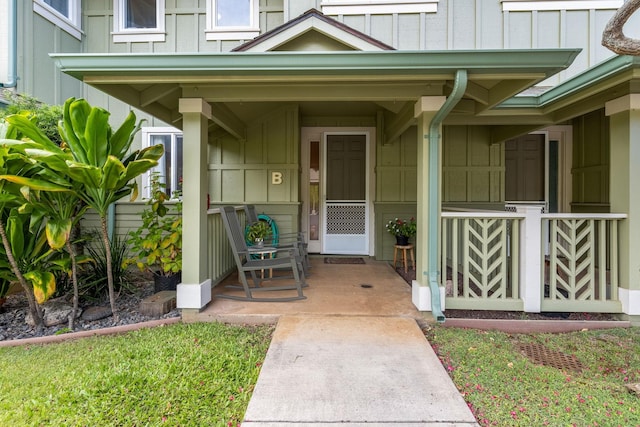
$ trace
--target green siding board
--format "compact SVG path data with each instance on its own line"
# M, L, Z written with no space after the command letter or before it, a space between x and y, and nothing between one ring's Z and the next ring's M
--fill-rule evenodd
M531 13L527 12L509 12L509 24L508 33L509 35L507 48L531 48L532 44L532 22Z
M244 180L244 171L240 170L223 170L221 173L221 180L220 184L222 189L222 201L237 202L245 199L244 188L245 183Z
M451 13L453 14L454 24L456 28L463 28L463 31L452 31L453 41L452 39L453 49L472 49L476 47L475 38L475 29L477 8L482 7L477 5L476 0L456 0L451 7Z
M585 212L592 208L597 209L603 209L609 204L609 170L610 166L609 141L609 118L605 116L603 110L599 110L580 117L573 120L574 137L573 142L572 188L572 212Z
M378 186L378 200L389 201L400 201L402 192L401 191L402 188L400 170L384 170L380 169L378 172L378 182L380 183Z
M417 201L417 169L409 169L404 172L403 186L404 190L403 197L403 201Z
M421 20L421 14L403 14L398 16L397 23L398 21L398 49L405 50L416 50L420 49L420 39L415 35L420 34Z
M266 200L267 188L267 170L247 170L244 175L245 177L244 182L245 188L244 190L245 200L251 200L262 201Z
M536 32L537 38L537 47L561 47L560 11L540 11L538 14L538 27Z

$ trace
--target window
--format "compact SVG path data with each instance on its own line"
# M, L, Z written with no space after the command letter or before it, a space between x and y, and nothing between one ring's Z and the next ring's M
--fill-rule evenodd
M68 33L77 39L81 39L82 34L81 27L81 19L80 0L33 0L33 11Z
M401 1L387 0L324 0L321 2L322 12L327 15L350 15L373 14L417 13L436 13L439 0L405 0Z
M164 0L114 0L114 23L113 42L134 42L165 41L165 30L164 19L165 7Z
M159 161L157 167L153 169L153 172L159 172L161 176L161 181L166 185L165 190L168 195L173 196L175 192L182 192L183 163L183 136L181 132L174 128L142 128L143 145L148 146L164 144L164 155ZM143 197L149 198L149 174L145 174L143 178Z
M239 40L252 39L259 35L258 12L258 0L208 0L207 5L207 18L208 28L206 34L208 40Z

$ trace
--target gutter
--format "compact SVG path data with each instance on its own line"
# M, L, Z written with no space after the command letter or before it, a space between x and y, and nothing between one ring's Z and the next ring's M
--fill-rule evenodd
M453 90L440 109L432 119L429 128L429 169L428 180L429 184L428 199L429 206L428 219L428 259L428 271L422 274L427 275L431 294L432 314L437 322L444 322L445 318L442 309L438 279L438 259L439 203L439 192L440 186L439 173L439 160L440 154L439 145L441 136L439 130L441 124L465 93L468 80L466 70L457 70Z
M12 88L17 86L17 0L12 0L9 4L10 24L8 29L8 33L10 45L10 54L8 66L11 70L9 75L10 79L8 82L0 82L0 87L5 88Z

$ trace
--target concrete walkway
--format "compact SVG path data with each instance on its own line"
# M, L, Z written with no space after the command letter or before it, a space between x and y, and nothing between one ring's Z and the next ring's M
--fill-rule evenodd
M477 426L475 419L445 371L414 319L402 317L358 316L284 315L280 319L254 392L245 415L243 427L307 426L313 427L342 425L355 426Z

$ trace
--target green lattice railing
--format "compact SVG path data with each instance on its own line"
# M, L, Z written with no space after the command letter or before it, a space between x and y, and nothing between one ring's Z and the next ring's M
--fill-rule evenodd
M543 311L569 311L618 312L621 308L618 299L618 224L625 215L546 214L541 217L549 223L549 248L545 271L545 288L541 307Z
M445 287L445 308L454 309L499 310L524 310L524 306L533 307L532 311L579 312L621 312L621 304L618 298L618 233L618 222L627 217L622 214L540 214L486 212L443 212L441 226L441 285ZM521 233L531 221L537 221L541 241L521 239ZM525 295L536 300L524 304ZM536 267L532 270L525 269L532 261ZM541 272L540 276L527 274L526 271Z
M484 212L462 213L442 212L441 270L444 280L446 299L446 308L455 309L482 309L523 310L522 302L519 297L519 226L525 215L502 212Z

